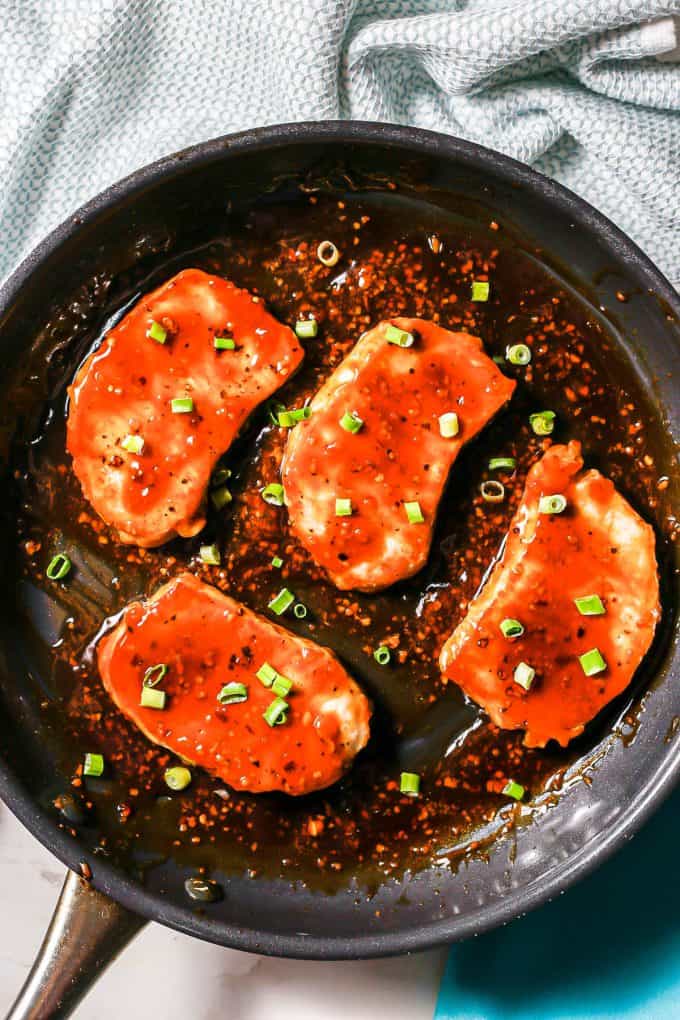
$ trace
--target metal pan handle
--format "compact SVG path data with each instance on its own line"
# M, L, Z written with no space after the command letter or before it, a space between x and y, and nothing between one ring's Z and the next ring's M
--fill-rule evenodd
M6 1020L61 1020L70 1016L82 998L105 969L145 924L145 920L116 903L73 872L69 871L48 929L34 964L20 993Z

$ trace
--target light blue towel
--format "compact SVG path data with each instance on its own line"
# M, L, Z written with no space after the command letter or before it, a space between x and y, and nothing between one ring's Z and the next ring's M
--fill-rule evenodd
M680 64L657 59L678 45L672 14L680 13L680 1L655 0L0 0L0 279L40 237L86 199L140 165L195 142L243 128L284 121L344 117L411 123L456 134L491 146L526 161L578 191L623 227L676 283L680 278Z

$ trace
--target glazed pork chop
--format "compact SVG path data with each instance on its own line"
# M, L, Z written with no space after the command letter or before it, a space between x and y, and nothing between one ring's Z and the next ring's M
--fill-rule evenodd
M205 495L211 472L253 409L287 381L304 355L294 333L271 316L258 298L221 278L188 268L142 299L107 336L101 346L83 362L69 391L67 445L84 494L100 516L117 531L121 542L152 548L175 536L193 536L205 524Z
M481 340L465 333L454 333L422 319L398 318L379 324L363 336L314 397L309 419L296 426L288 440L282 467L282 478L291 527L338 588L377 591L414 574L424 565L428 555L438 505L451 468L462 446L476 435L511 396L516 384L504 376L483 350Z
M652 641L660 615L659 592L654 533L608 480L595 470L583 471L579 442L552 446L529 471L523 498L512 521L503 553L464 619L444 645L440 659L441 671L487 711L496 726L525 730L524 744L541 748L552 738L565 747L609 701L626 688Z
M370 705L364 694L329 650L295 635L261 617L189 573L183 573L159 589L148 601L129 604L116 628L103 637L98 646L98 664L103 683L120 710L152 740L225 781L230 787L255 793L278 790L295 796L323 789L339 779L369 738ZM161 700L162 706L140 704L146 687L145 700Z

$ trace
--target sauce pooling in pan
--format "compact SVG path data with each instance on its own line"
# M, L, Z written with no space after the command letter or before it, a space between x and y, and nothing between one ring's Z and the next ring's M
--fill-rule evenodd
M601 739L623 706L618 704L568 750L523 748L521 731L500 731L452 685L442 683L437 658L445 639L462 619L509 526L529 469L552 440L581 439L586 462L610 477L641 514L664 529L664 494L645 399L596 313L533 257L523 252L503 223L474 224L390 192L370 195L297 195L234 214L204 243L178 258L158 257L111 283L99 314L102 334L134 300L187 265L224 276L261 297L280 323L315 316L318 336L302 340L306 357L297 375L275 396L286 408L301 408L346 356L364 331L394 316L417 317L478 336L517 388L511 403L461 452L440 505L430 555L423 571L378 595L337 591L288 528L285 510L262 500L261 489L278 481L287 431L274 425L262 407L225 460L233 502L210 512L203 534L150 550L122 546L83 498L65 452L64 391L97 336L77 334L55 353L55 340L37 348L25 375L49 376L52 408L25 437L33 443L17 456L15 477L20 501L20 547L29 620L34 591L46 592L57 626L37 634L51 664L43 710L46 729L67 737L62 763L75 784L67 793L90 800L108 854L134 867L139 844L189 866L283 876L326 888L345 883L348 872L369 883L426 865L453 846L474 845L475 832L508 808L502 790L510 777L532 793ZM185 567L260 614L284 586L308 612L304 619L286 612L286 628L331 648L375 702L373 738L348 775L329 791L295 800L235 793L197 769L191 789L171 794L162 777L175 758L149 741L121 716L102 687L92 651L103 617L114 618L130 600L149 595ZM60 550L70 555L74 570L62 582L45 579L46 564ZM557 424L551 440L536 435L528 422L532 412L553 409ZM94 784L79 773L87 751L104 755L106 771ZM401 796L398 779L403 769L421 774L421 797ZM335 242L342 257L330 268L317 259L317 246L325 239ZM528 365L506 361L507 346L522 343L532 351ZM499 479L505 488L502 502L486 502L479 486ZM216 543L222 562L214 567L200 561L199 547ZM471 301L474 280L490 282L489 301ZM514 457L513 472L489 471L489 461ZM380 666L373 654L382 645L390 650L390 663ZM44 409L44 392L35 390L35 417Z

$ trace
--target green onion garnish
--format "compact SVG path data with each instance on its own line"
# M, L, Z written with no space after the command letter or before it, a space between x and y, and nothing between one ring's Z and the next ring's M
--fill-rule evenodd
M556 415L554 411L545 410L547 411L538 412L530 415L529 419L530 425L534 433L538 436L547 436L553 433L555 424Z
M574 601L579 613L585 616L591 616L602 615L606 612L605 607L601 599L597 594L577 597Z
M86 753L84 760L83 771L83 775L87 777L101 777L104 771L104 759L102 755L97 753Z
M318 322L313 318L303 320L297 320L295 327L295 332L298 338L303 339L316 338L318 331Z
M246 701L248 697L248 689L246 685L240 682L231 682L224 685L217 695L217 701L222 705L226 705L240 703Z
M163 710L166 705L166 692L156 687L143 686L141 690L140 702L139 706L159 710Z
M535 678L536 670L525 662L521 661L516 667L514 673L514 682L523 688L528 691L531 687Z
M353 513L351 499L347 498L336 498L335 503L335 516L349 516Z
M312 413L310 405L307 405L301 408L289 409L283 408L276 413L276 424L284 428L290 428L299 422L310 418Z
M277 697L269 704L263 715L265 722L271 727L284 724L286 722L289 705L284 699Z
M503 501L505 494L505 487L501 482L492 479L484 481L480 486L480 492L484 501L492 503L499 503Z
M220 487L212 490L210 494L211 501L216 510L220 510L232 502L233 498L232 494L226 486L220 486Z
M280 569L283 565L283 559L277 555L272 558L271 562L271 566L276 569Z
M484 302L488 301L490 292L490 284L486 281L475 281L472 282L471 295L471 300L474 302Z
M512 457L496 457L489 460L488 467L490 471L503 470L514 471L516 467L516 460Z
M284 489L282 484L278 483L270 483L261 490L261 495L264 501L269 504L280 507L284 505Z
M235 350L235 342L233 338L227 337L216 337L214 339L214 348L217 350Z
M296 603L293 608L293 612L296 618L303 619L307 617L308 613L308 609L304 604L300 603Z
M221 486L229 480L232 475L232 471L227 468L219 468L211 475L210 484L211 488L215 488Z
M446 412L439 417L439 428L441 436L445 438L452 438L459 434L459 422L458 415L454 412Z
M524 632L524 627L521 622L513 618L504 618L500 624L500 628L503 635L507 638L513 638L521 636Z
M192 775L189 769L183 766L175 766L165 770L164 775L164 781L169 788L174 791L180 791L184 789L191 783Z
M168 671L168 666L162 662L156 665L148 667L144 673L143 682L144 686L151 688L156 687L166 675Z
M46 570L47 577L51 580L61 580L70 572L72 564L68 556L60 552L52 558Z
M539 513L544 514L549 514L553 515L562 513L565 509L567 505L566 498L561 494L553 494L540 497L538 507Z
M350 412L345 412L339 422L342 428L347 431L354 434L358 433L364 425L364 421L360 417L354 410Z
M172 413L191 413L194 409L193 398L188 397L171 398L171 407Z
M408 521L412 524L423 523L425 519L418 501L404 501L404 507Z
M143 452L144 446L144 440L142 436L135 434L131 434L125 436L121 442L121 447L127 452L139 455Z
M389 664L391 657L390 649L384 645L380 645L373 653L373 657L378 664L383 666Z
M154 320L147 331L146 336L161 344L165 344L167 337L167 332L161 324Z
M525 796L525 788L520 784L513 780L509 780L506 784L502 791L503 794L512 798L515 800L519 801Z
M530 362L532 356L530 348L525 344L521 343L519 344L511 345L506 348L506 359L512 364L518 366L524 366Z
M404 348L412 347L415 338L414 334L400 329L390 323L386 328L385 332L385 336L388 342Z
M255 675L265 687L270 688L273 682L279 674L268 662L265 662L257 671Z
M328 240L324 240L319 245L317 249L317 256L324 266L331 267L336 265L340 257L340 253L336 245L332 242Z
M599 649L594 648L579 656L579 660L585 676L592 676L604 671L608 667Z
M221 556L219 548L215 544L209 545L201 546L199 550L199 555L202 562L208 565L220 566L221 560Z
M283 588L268 604L268 608L273 611L276 615L282 615L292 605L295 600L295 595L286 588Z
M293 685L292 681L286 677L278 673L272 684L272 692L279 697L284 698L288 695Z
M420 777L418 774L409 772L401 772L400 781L400 792L408 796L417 797L419 793L420 785Z

